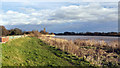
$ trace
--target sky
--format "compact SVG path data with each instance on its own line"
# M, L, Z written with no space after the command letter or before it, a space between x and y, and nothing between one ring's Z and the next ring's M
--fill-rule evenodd
M75 1L62 1L58 2L53 0L51 2L47 0L45 1L38 1L40 2L32 1L26 1L20 2L15 0L10 2L6 0L5 0L1 3L2 9L0 9L2 11L0 14L0 25L2 25L6 27L7 29L18 28L22 29L24 31L39 30L39 31L44 28L46 28L48 32L63 32L67 31L76 32L109 32L113 31L114 32L118 31L118 2L89 2L91 1L81 2L77 0Z

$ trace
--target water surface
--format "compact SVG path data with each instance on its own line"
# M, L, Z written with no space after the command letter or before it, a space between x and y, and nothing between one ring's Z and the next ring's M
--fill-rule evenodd
M69 40L82 39L88 39L93 40L93 39L98 41L103 40L107 42L115 41L119 41L118 40L119 37L106 36L72 36L68 35L70 36L66 35L68 36L62 35L56 35L55 38L61 38Z

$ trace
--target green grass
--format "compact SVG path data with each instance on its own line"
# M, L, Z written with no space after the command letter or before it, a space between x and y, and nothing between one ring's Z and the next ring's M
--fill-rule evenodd
M2 65L5 66L90 66L92 67L89 62L85 61L85 59L81 58L79 58L70 54L66 52L61 51L61 50L54 47L50 46L46 44L40 40L36 38L30 37L24 37L26 38L21 38L10 41L4 44L2 44Z

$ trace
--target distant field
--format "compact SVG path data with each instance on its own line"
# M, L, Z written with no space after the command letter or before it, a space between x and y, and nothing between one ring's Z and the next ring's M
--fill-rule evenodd
M10 41L4 44L2 44L2 65L5 66L77 66L75 65L80 66L91 66L89 62L85 61L83 58L79 58L70 54L66 52L61 51L61 50L51 46L49 46L45 44L40 40L36 38L32 37L24 37L26 38L21 38Z

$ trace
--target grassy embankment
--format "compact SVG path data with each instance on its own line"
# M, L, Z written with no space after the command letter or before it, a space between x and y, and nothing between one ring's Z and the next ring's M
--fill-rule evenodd
M4 44L2 44L2 65L5 66L75 66L73 65L77 66L75 65L80 66L91 66L89 62L86 61L82 58L75 56L72 55L66 52L61 51L61 50L56 48L52 46L50 46L44 43L39 39L32 37L24 37L26 38L21 38L10 41Z

